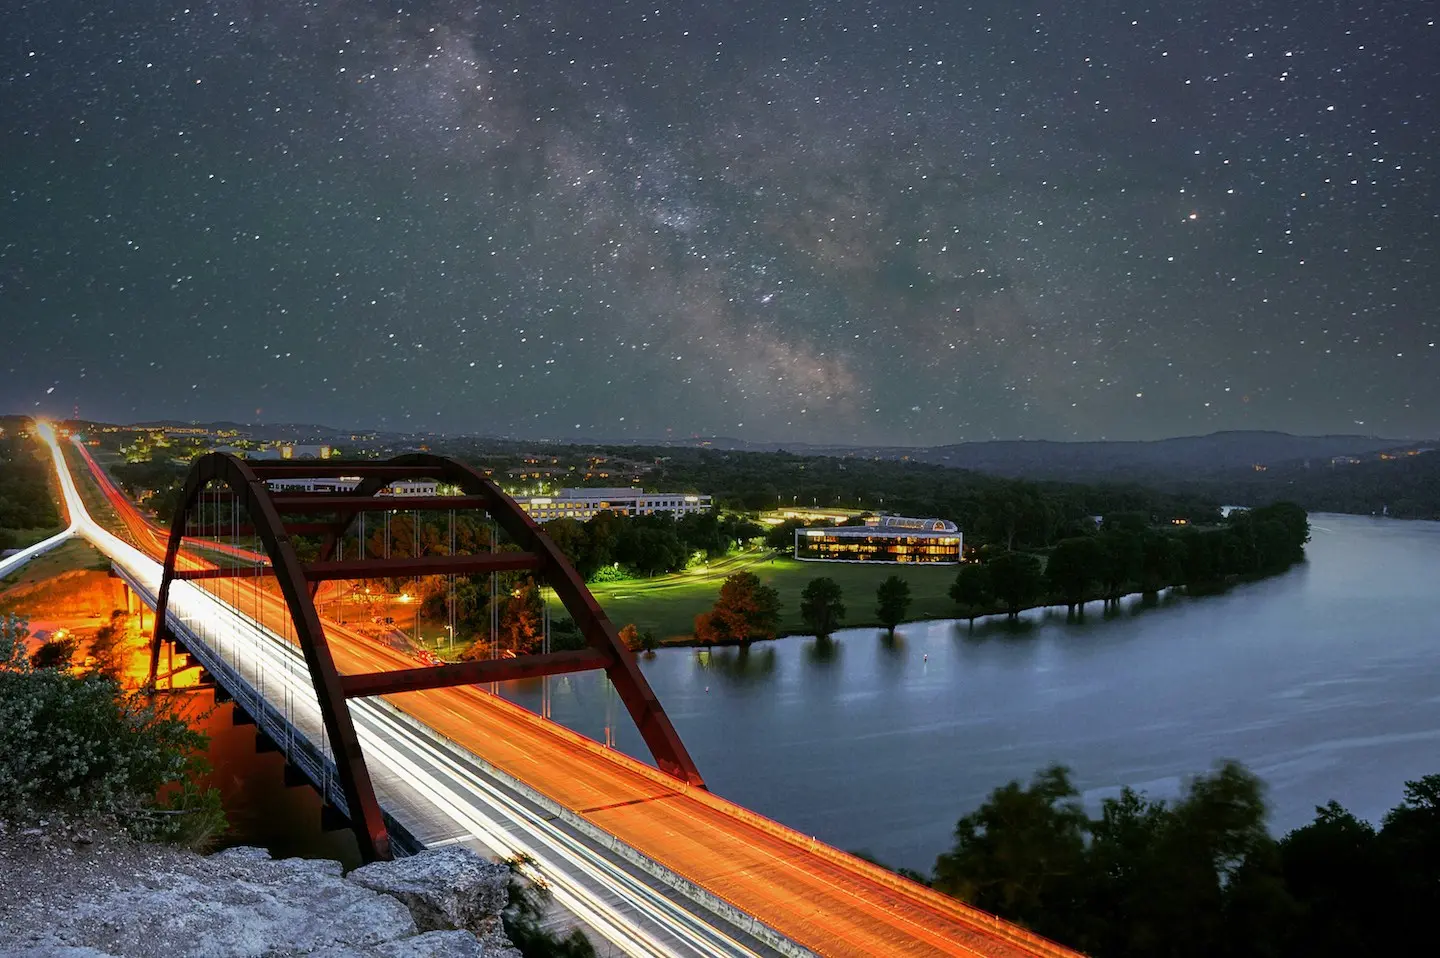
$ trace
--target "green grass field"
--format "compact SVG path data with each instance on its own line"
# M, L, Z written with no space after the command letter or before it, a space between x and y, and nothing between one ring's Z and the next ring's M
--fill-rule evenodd
M770 558L771 554L750 552L727 557L703 569L646 580L592 584L589 588L618 627L632 622L641 630L651 629L665 642L691 639L695 615L711 609L725 577L741 570L754 572L763 582L779 591L782 609L781 632L807 632L799 614L800 593L811 580L824 576L835 580L842 589L847 612L845 627L876 625L874 610L876 588L892 573L910 582L913 600L907 619L916 620L953 617L957 612L947 593L956 576L956 567L803 562L787 557Z

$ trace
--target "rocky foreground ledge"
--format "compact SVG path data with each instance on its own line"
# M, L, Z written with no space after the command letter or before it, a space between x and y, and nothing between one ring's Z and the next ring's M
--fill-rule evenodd
M272 860L263 848L233 848L208 856L131 841L121 836L59 826L0 830L0 956L38 958L103 958L297 956L320 958L521 958L504 935L500 914L508 902L509 869L456 846L430 850L411 858L366 865L344 876L339 862L301 859Z

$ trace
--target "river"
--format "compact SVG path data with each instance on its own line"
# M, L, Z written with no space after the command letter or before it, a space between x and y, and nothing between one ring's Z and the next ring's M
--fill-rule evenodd
M894 643L872 629L841 631L826 645L799 636L737 650L668 649L642 659L642 667L713 791L845 849L867 851L886 863L927 870L949 842L954 823L997 786L1057 762L1070 766L1089 804L1127 784L1160 798L1176 795L1185 777L1208 769L1220 758L1237 758L1266 779L1276 834L1309 820L1315 806L1333 798L1372 821L1400 800L1403 782L1440 769L1440 524L1317 514L1306 563L1281 576L1198 599L1169 595L1149 604L1133 598L1108 617L1095 602L1081 622L1067 621L1064 609L1032 612L1019 621L935 622L902 626ZM637 732L595 674L553 679L554 718L599 739L611 714L618 747L648 759ZM521 683L507 693L538 708L538 683Z

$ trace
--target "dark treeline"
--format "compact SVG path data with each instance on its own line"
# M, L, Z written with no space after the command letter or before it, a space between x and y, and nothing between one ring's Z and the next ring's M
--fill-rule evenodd
M1210 774L1197 777L1175 802L1154 801L1129 789L1103 802L1097 817L1087 815L1064 767L1039 772L1027 787L1016 781L995 790L981 807L957 821L953 848L938 857L933 876L908 875L1089 954L1114 958L1289 958L1423 953L1440 900L1440 774L1405 784L1404 801L1385 816L1379 830L1333 802L1316 809L1315 821L1276 840L1267 833L1264 787L1259 779L1237 763L1224 763Z
M800 456L787 453L728 452L709 449L625 448L625 454L635 458L650 457L657 460L656 470L645 483L679 491L701 491L713 495L718 505L738 511L757 511L792 505L837 506L955 520L970 541L1000 545L1008 550L1043 549L1078 530L1090 517L1122 513L1141 513L1164 523L1176 518L1198 523L1213 522L1219 518L1218 501L1200 494L1159 492L1131 484L1084 485L1004 479L936 465L894 460Z
M996 544L1010 550L1041 550L1078 531L1091 516L1139 512L1161 523L1177 518L1200 524L1218 519L1218 501L1200 493L1168 493L1124 483L1088 485L1006 479L925 463L879 459L802 456L782 452L770 453L655 447L556 447L549 450L560 458L605 454L654 463L653 470L642 477L645 488L710 493L721 511L749 513L791 505L817 505L946 518L957 522L970 542ZM118 482L166 521L186 467L163 457L146 462L114 466L112 471ZM681 532L680 539L698 540L700 533ZM631 564L613 553L609 561ZM476 458L477 465L491 465L485 458ZM568 533L556 532L557 542ZM697 544L692 551L709 550Z
M1386 513L1397 518L1440 519L1440 451L1400 456L1390 459L1371 459L1357 463L1285 464L1261 472L1249 471L1237 474L1232 478L1173 482L1174 487L1190 489L1196 495L1217 497L1226 502L1242 504L1282 497L1296 502L1311 512L1334 512L1366 515Z
M20 541L14 530L49 529L60 525L60 518L49 485L50 465L48 456L32 441L15 437L0 438L0 549L15 547Z
M171 521L190 466L158 453L153 458L137 462L122 462L106 467L109 473L139 505L153 512L159 521L167 524Z
M1017 612L1038 604L1065 604L1072 610L1086 602L1099 599L1111 605L1130 592L1154 593L1165 587L1181 585L1198 592L1235 580L1278 573L1304 558L1304 544L1310 536L1306 512L1292 503L1278 503L1251 511L1237 511L1212 527L1153 527L1142 514L1124 513L1105 517L1097 531L1061 539L1050 551L1044 565L1036 555L985 548L979 550L980 562L962 566L950 594L965 615L972 617L996 611Z

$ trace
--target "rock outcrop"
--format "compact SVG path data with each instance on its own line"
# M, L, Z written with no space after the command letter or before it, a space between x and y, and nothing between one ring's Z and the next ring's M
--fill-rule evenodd
M368 864L353 871L348 877L350 882L404 902L420 931L457 930L469 931L484 941L498 943L497 936L503 934L499 915L508 901L509 870L505 865L488 861L457 845L429 850L418 856Z
M272 860L263 849L235 848L206 857L165 847L140 844L100 830L86 843L39 828L0 834L0 956L36 958L102 958L300 956L315 958L519 958L504 936L500 913L507 903L508 869L453 846L395 862L366 866L346 878L338 862L301 859Z

